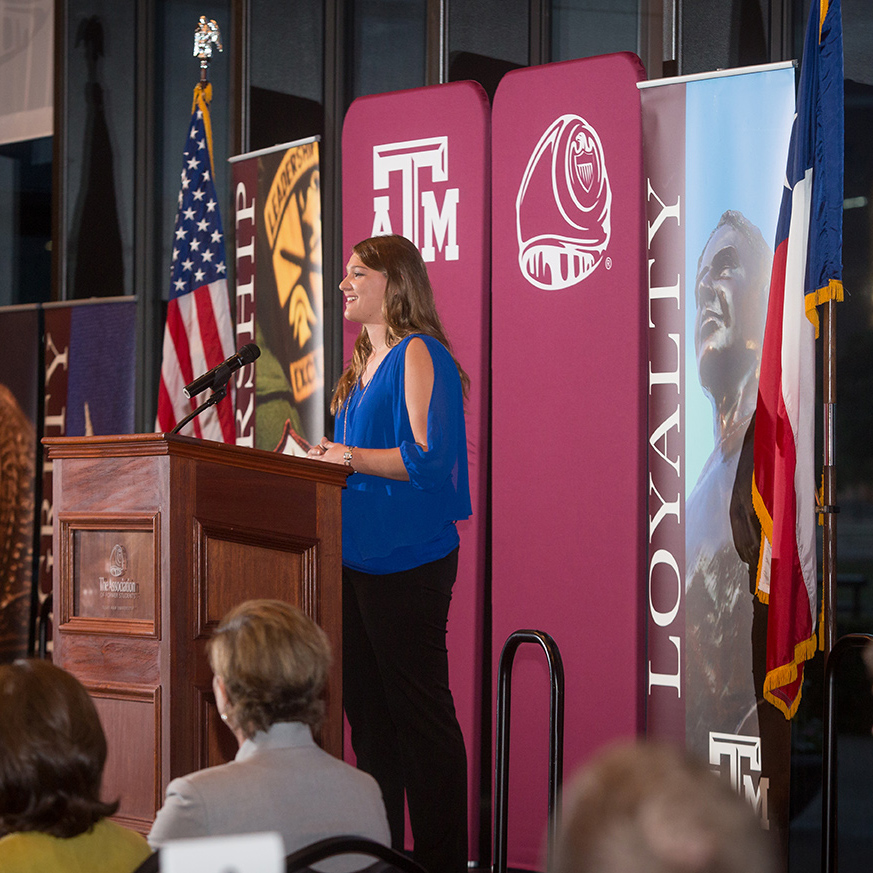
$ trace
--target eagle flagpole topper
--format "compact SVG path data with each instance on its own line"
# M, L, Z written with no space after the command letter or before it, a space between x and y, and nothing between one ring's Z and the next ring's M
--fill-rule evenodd
M220 30L214 18L207 21L206 17L201 15L199 19L199 24L194 36L193 56L199 58L201 71L201 83L206 83L208 76L208 67L212 57L214 47L219 52L223 51Z

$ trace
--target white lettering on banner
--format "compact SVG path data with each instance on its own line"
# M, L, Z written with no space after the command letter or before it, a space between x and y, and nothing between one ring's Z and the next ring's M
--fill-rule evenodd
M677 697L681 698L681 638L673 627L679 616L684 591L683 564L672 550L681 538L681 467L680 342L678 333L670 331L671 324L661 325L655 318L652 301L662 301L656 309L670 322L681 315L680 276L670 285L653 284L652 277L656 258L648 257L648 270L650 347L663 368L656 371L649 360L649 385L651 430L649 436L649 543L648 604L651 618L648 669L648 694L655 686L673 689ZM668 207L648 182L649 204L653 197L661 207L653 221L648 223L648 247L651 255L653 240L663 227L678 229L681 221L678 196L675 204ZM652 657L663 658L665 662L654 667ZM671 301L676 305L664 312L662 307ZM665 224L668 218L675 220L675 224ZM669 365L664 366L665 355Z
M46 369L45 380L45 385L49 384L57 367L62 367L66 370L69 364L69 347L64 348L63 352L59 351L55 343L52 335L49 331L46 335L46 350L51 356L51 361Z
M239 182L236 187L235 198L236 213L235 217L237 242L236 253L236 268L237 282L236 297L237 319L237 342L241 345L254 341L255 337L255 197L247 202L248 194L245 182ZM246 366L236 375L237 403L235 414L237 435L236 444L240 446L254 447L254 418L252 414L254 406L254 366Z
M59 349L51 330L47 329L45 337L46 359L44 414L44 436L66 436L66 392L61 390L60 395L63 399L58 402L52 402L52 391L65 387L62 383L55 385L55 376L61 378L69 368L69 344ZM39 570L42 591L46 590L44 584L46 580L50 581L53 570L53 462L48 461L43 470L43 485L44 493L40 507L40 547Z
M647 198L650 202L653 196L662 207L654 222L647 224L647 240L649 247L655 235L663 223L668 218L675 219L678 228L680 222L680 199L677 197L676 203L669 207L664 202L656 193L651 185L651 181L647 179Z
M731 785L739 794L747 799L761 819L762 826L769 830L768 800L769 778L760 776L762 768L760 737L709 732L709 764L718 771L723 771L723 760L727 758L728 776Z
M448 182L448 136L441 136L373 146L373 190L378 191L388 189L393 174L399 174L401 185L401 233L419 247L426 262L435 261L437 251L442 251L445 261L459 260L459 247L457 241L457 219L460 193L458 188L445 188L442 203L438 203L436 191L425 187L428 183ZM391 220L391 195L378 195L373 198L374 218L371 235L396 233Z

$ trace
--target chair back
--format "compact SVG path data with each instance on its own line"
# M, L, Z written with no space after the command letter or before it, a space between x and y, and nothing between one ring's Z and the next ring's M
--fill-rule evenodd
M372 856L375 860L373 864L364 868L367 873L429 873L423 867L401 852L364 837L345 835L323 839L290 854L286 858L286 873L307 873L313 865L330 858L351 854Z

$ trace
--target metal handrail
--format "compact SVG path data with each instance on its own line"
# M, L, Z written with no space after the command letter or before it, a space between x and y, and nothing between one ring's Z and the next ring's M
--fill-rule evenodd
M836 710L835 674L839 661L848 650L867 647L873 639L872 634L847 634L840 638L833 646L826 660L824 675L823 750L822 773L822 873L837 873L837 794L836 789L837 771L835 716Z
M498 675L496 752L495 776L494 873L507 873L507 848L511 679L512 664L519 646L525 643L537 643L544 651L549 664L550 686L549 758L550 762L549 783L549 802L548 853L551 858L559 823L559 797L562 780L563 762L564 700L564 672L562 659L557 644L549 634L536 630L518 630L509 635L499 658Z

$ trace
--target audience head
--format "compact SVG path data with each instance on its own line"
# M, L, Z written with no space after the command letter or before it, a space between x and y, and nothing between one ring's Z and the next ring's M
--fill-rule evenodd
M579 775L564 794L562 823L554 853L552 873L773 873L775 861L772 846L749 803L704 765L673 746L640 743L616 746L600 754Z
M209 662L221 692L215 691L222 717L237 734L249 738L259 731L266 731L273 723L298 721L317 728L324 715L324 697L331 657L327 636L317 624L292 605L279 600L251 600L238 605L224 617L207 646Z
M101 803L100 798L101 781L107 753L107 744L94 704L82 684L70 674L45 660L21 660L0 666L0 835L17 832L36 831L66 839L84 832L103 817L114 814L119 803Z

